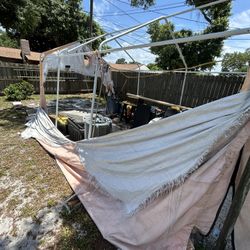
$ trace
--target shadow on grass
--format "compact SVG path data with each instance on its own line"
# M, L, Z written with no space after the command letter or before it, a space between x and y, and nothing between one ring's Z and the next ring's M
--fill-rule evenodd
M25 106L21 106L19 107L13 107L0 110L0 127L5 128L16 126L21 127L19 126L24 126L26 122L26 118L28 113L34 113L36 109Z
M5 128L14 127L12 126L17 126L19 127L24 125L25 121L26 113L25 108L19 108L11 107L13 108L9 108L1 110L0 111L0 127Z
M113 250L118 248L115 247L103 238L97 227L93 221L88 214L81 202L77 198L75 201L77 202L72 209L70 213L64 208L61 213L61 217L63 220L63 229L60 235L58 240L57 238L57 245L58 249L74 249L97 250Z
M91 97L78 95L77 94L74 96L66 96L68 95L61 97L63 98L60 98L61 101L65 99L71 99L69 100L74 99L72 100L77 99L91 99Z

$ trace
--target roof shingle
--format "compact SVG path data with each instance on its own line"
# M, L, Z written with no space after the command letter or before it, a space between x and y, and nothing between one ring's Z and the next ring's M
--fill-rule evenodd
M139 70L139 68L137 64L121 64L109 63L109 64L111 68L111 70L116 71L121 71L126 70L124 71L128 70L127 71ZM146 65L142 64L140 64L141 68L141 70L149 70Z
M21 50L19 49L4 47L0 47L0 57L4 58L8 58L13 59L22 60L21 54ZM26 56L30 61L35 61L39 62L40 58L40 53L36 52L31 52L31 54Z

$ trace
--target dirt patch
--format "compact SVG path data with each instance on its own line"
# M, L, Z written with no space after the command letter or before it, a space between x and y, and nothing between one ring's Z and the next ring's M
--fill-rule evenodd
M23 102L25 106L16 108L12 107L12 103L4 101L4 97L0 97L0 150L1 154L0 161L0 249L116 249L103 239L97 228L82 206L78 205L69 215L63 207L61 202L71 195L72 191L66 180L56 164L54 159L34 140L24 140L20 137L20 133L25 129L25 122L26 114L25 110L27 106L34 107L38 106L38 96L34 96L29 100ZM46 99L54 99L55 95L49 95Z

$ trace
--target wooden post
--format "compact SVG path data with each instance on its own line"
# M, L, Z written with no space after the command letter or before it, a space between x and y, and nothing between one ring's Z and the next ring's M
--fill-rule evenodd
M241 93L243 91L246 91L250 89L250 68L249 68L245 79L241 89Z
M192 109L192 108L181 105L179 105L163 101L153 99L145 97L140 95L136 95L129 93L127 93L127 95L129 98L136 99L141 99L147 101L156 103L161 105L170 106L175 106L185 110Z
M226 240L228 237L232 232L235 224L240 213L242 207L250 189L250 158L249 158L244 170L238 186L235 193L232 203L226 218L222 229L216 244L215 250L221 250L225 249L226 244Z
M45 93L44 81L43 74L43 55L41 54L39 67L40 71L39 83L40 95L40 107L46 111L47 112L46 102Z

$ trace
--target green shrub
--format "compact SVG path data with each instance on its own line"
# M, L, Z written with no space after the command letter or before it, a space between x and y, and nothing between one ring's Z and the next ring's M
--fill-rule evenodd
M23 80L22 82L16 83L11 84L4 89L3 92L7 99L7 100L14 101L18 101L27 99L27 97L31 96L34 92L34 88L32 84L28 83L28 82Z

